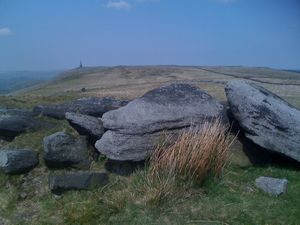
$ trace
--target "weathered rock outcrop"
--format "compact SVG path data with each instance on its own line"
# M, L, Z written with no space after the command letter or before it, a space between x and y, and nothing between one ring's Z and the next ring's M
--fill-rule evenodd
M61 104L55 105L39 105L34 108L34 112L40 114L53 118L58 119L65 119L65 112L71 112L83 114L97 117L101 117L105 112L116 109L125 105L128 103L127 101L110 98L100 98L91 97L87 98L83 98L69 102Z
M268 150L283 154L300 162L300 111L279 97L264 88L246 82L244 81L236 80L228 83L225 89L231 112L235 120L237 121L244 132L246 137L253 141L256 144Z
M95 146L99 152L105 155L110 159L114 160L129 161L141 161L147 159L151 154L154 149L159 142L165 140L163 139L170 136L174 137L181 130L177 129L177 130L168 131L160 132L160 131L152 133L134 134L119 133L119 132L109 130L109 131L105 132L101 139L97 141Z
M44 138L44 157L45 163L48 167L53 168L64 168L69 167L81 169L87 169L90 167L91 159L90 159L86 141L86 138L84 137L77 138L69 134L62 132L58 132Z
M98 150L109 158L115 160L122 160L140 161L146 159L151 153L155 147L162 139L165 134L176 134L180 130L187 127L201 125L203 122L219 118L226 123L227 121L226 112L223 106L208 94L202 90L193 86L186 84L173 84L152 90L141 97L132 101L125 106L115 110L105 113L102 118L104 126L108 130L95 145Z
M66 118L72 127L77 130L80 135L84 135L89 137L89 139L93 142L95 142L101 138L104 132L103 124L102 123L101 119L99 119L95 117L90 116L76 113L71 113L67 112L65 115Z
M35 129L39 127L41 123L41 122L34 119L34 113L28 110L16 109L0 109L0 138L10 141L14 139L16 136L24 132L29 129Z
M64 174L56 175L50 175L49 178L49 186L52 193L57 194L61 194L66 191L71 190L84 190L96 188L101 187L107 184L109 179L107 173L103 172L91 172L93 171L85 172L80 171L78 172L72 172Z
M17 149L13 150L0 150L0 170L8 174L17 174L27 172L33 168L38 164L38 155L36 151L32 150L20 150Z

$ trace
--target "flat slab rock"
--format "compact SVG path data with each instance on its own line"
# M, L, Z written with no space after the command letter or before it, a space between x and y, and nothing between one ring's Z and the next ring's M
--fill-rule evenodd
M245 135L248 138L258 145L265 149L285 155L300 162L300 111L276 95L262 87L240 80L235 80L228 83L225 90L233 117L237 120Z
M99 140L102 136L104 132L104 128L101 119L99 119L95 117L76 113L72 113L68 112L65 115L65 117L69 123L73 128L77 130L80 135L84 135L88 136L91 140L95 141Z
M34 108L35 113L44 115L52 118L59 119L65 119L65 112L71 112L83 114L97 117L101 117L105 112L116 109L125 105L129 102L124 100L119 100L112 98L100 98L90 97L88 98L83 98L69 102L61 104L53 105L39 105Z
M38 153L33 150L15 149L13 150L0 150L0 170L7 174L15 174L24 173L29 171L35 167L38 163Z
M95 145L98 150L109 158L115 160L125 160L138 161L146 159L154 149L158 142L162 140L163 132L167 132L175 133L187 127L201 125L206 121L210 121L219 118L225 123L228 123L225 108L211 96L204 91L198 88L188 84L173 84L152 90L141 97L130 102L125 106L118 109L105 113L102 118L104 128L108 130Z
M255 180L255 185L260 189L267 193L272 195L276 195L276 196L281 194L286 193L288 184L288 180L286 179L280 179L268 177L260 177Z
M44 138L44 157L45 163L48 167L53 168L70 168L85 169L89 169L91 161L91 159L89 156L86 139L85 137L80 137L78 138L64 132L58 132Z
M61 194L66 191L71 190L85 190L102 187L108 183L109 178L106 172L95 172L91 171L87 172L79 171L77 172L70 172L65 174L55 175L49 175L49 187L52 193L57 194Z

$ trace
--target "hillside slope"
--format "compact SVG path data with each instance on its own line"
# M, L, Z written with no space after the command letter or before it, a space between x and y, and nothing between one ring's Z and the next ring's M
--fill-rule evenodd
M64 72L54 80L43 85L18 92L19 94L44 96L63 95L96 96L112 96L130 99L140 96L147 91L165 84L173 82L186 82L194 84L206 90L216 97L220 100L225 100L224 85L228 80L240 78L252 81L262 85L299 107L300 103L298 96L300 96L300 77L299 73L289 71L270 69L272 68L230 67L195 67L173 66L119 66L117 67L88 67L80 69L75 69ZM80 92L84 88L86 92Z
M59 71L0 71L0 94L7 94L21 89L25 89L42 83L53 78L61 72Z

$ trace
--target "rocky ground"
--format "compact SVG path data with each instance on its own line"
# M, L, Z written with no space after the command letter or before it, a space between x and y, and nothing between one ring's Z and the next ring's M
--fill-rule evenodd
M0 175L0 224L193 224L295 224L299 219L300 207L299 196L300 126L299 95L300 74L261 68L254 68L162 67L119 67L115 68L88 68L78 71L70 71L46 86L24 91L20 95L1 97L0 126L0 166L2 171ZM154 190L149 191L144 180L146 171L143 161L148 158L165 133L172 134L175 138L179 131L220 118L224 124L231 128L232 137L238 134L238 138L231 147L232 155L221 179L208 179L202 186L183 191L162 202L153 201ZM289 90L282 91L284 87Z

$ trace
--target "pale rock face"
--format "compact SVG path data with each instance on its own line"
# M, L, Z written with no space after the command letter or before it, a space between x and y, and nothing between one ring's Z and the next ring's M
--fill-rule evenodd
M244 135L256 144L268 150L283 154L300 162L300 111L279 97L267 90L259 86L238 80L235 80L228 83L225 89L231 112L235 120L237 120L240 126L246 134Z
M164 133L171 134L175 134L186 127L201 125L206 121L210 121L219 118L226 124L228 122L225 108L211 96L199 88L186 84L172 84L148 92L143 96L130 102L125 106L118 109L105 113L102 118L104 128L108 130L95 145L98 150L109 158L115 160L122 160L138 161L146 159L152 152L160 140L162 140Z

